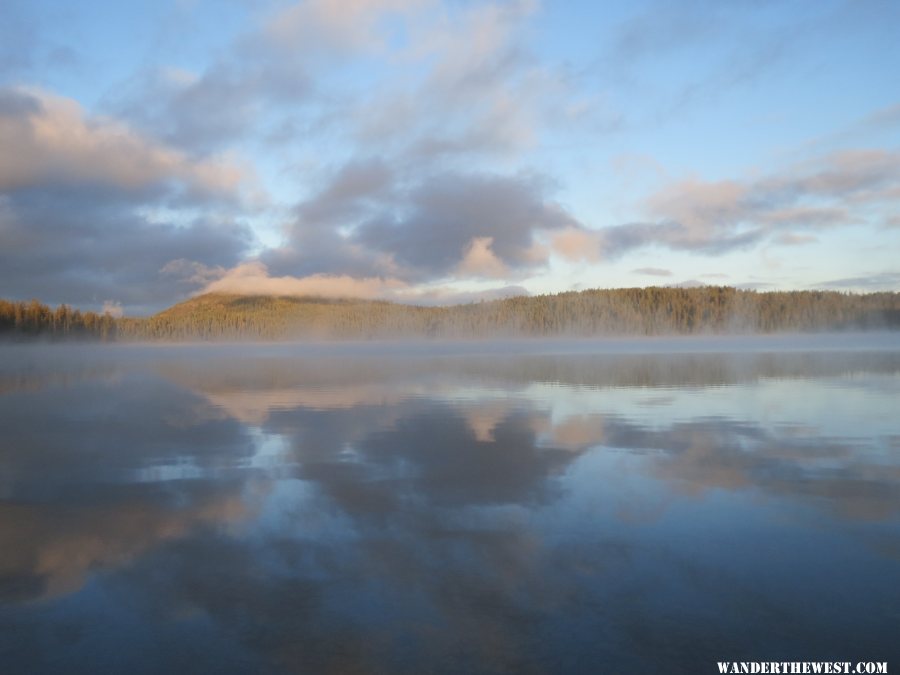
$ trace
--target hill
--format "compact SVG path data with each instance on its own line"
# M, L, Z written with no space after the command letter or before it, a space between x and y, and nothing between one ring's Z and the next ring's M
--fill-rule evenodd
M239 339L262 340L300 338L369 338L418 334L427 325L426 316L434 314L434 308L415 307L380 301L279 296L244 296L220 294L207 294L189 299L146 319L125 321L121 327L120 335L141 339L183 340L188 339Z
M73 337L112 340L237 340L443 338L539 337L773 332L900 328L900 293L851 294L821 291L757 292L725 287L676 288L647 288L593 290L499 300L446 307L425 307L370 300L208 294L192 298L147 318L121 318L78 312L62 306L54 310L35 301L28 303L0 302L0 335L27 338L45 336L54 339Z
M807 291L758 293L726 287L697 288L646 288L595 290L508 299L446 307L424 307L377 301L258 296L206 295L192 298L148 319L123 326L122 335L147 339L373 339L403 337L470 338L528 336L552 336L637 335L811 331L898 327L900 323L900 293L852 294Z

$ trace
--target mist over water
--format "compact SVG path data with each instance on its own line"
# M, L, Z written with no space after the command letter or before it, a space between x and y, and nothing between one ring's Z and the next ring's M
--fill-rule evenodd
M7 347L0 349L0 663L2 672L262 673L433 672L714 672L719 660L898 661L900 610L900 348L894 335L427 344Z

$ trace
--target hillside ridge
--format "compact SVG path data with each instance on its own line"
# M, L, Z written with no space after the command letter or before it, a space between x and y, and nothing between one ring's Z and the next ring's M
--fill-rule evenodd
M826 291L753 291L724 286L707 286L693 288L656 287L582 290L535 296L521 296L449 306L406 305L385 300L296 296L212 294L197 295L146 318L115 318L60 306L54 310L36 301L21 302L0 301L0 336L27 339L36 337L117 340L268 340L323 339L358 340L401 338L585 337L609 335L638 335L796 332L859 329L900 329L900 292L855 294Z

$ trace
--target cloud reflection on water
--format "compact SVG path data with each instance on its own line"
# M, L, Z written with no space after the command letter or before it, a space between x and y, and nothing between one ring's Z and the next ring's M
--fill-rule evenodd
M868 427L851 423L863 407L883 419L900 389L896 355L849 354L833 359L768 354L730 360L722 356L558 357L387 360L368 358L313 362L294 358L202 359L188 363L158 358L115 364L98 379L95 364L86 363L82 377L21 383L0 395L6 442L0 452L0 622L25 645L40 639L65 655L86 648L83 638L66 647L51 636L57 605L87 616L93 603L109 603L106 622L124 612L137 631L168 626L217 648L205 665L238 672L274 667L294 672L575 671L585 661L641 669L711 661L720 653L747 654L766 641L774 658L791 654L792 644L830 651L878 647L900 598L894 591L874 600L872 582L895 588L900 500L896 421ZM52 668L0 638L0 653L38 672ZM821 599L838 574L846 593L834 608ZM179 662L141 651L151 666L179 670ZM803 567L812 571L800 584L790 579ZM752 564L753 550L769 557L763 566ZM838 620L840 612L857 620L852 630ZM838 413L810 401L844 406Z

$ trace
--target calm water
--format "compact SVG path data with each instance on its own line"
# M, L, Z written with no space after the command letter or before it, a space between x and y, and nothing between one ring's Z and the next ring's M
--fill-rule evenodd
M875 351L847 338L807 352L804 342L769 340L756 345L707 342L579 344L568 353L557 346L426 349L293 347L69 348L4 347L0 353L0 673L139 673L716 672L715 660L880 660L900 669L900 343L890 337Z

